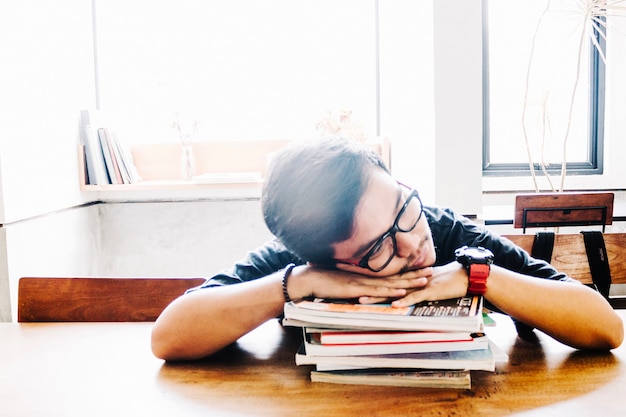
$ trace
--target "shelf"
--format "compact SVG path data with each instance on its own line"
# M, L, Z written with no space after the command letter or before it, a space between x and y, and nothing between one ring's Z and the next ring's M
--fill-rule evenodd
M142 181L134 184L104 185L82 185L81 190L90 192L97 191L105 191L109 192L118 191L143 191L166 190L181 190L204 189L226 189L231 188L235 189L252 188L261 188L262 184L259 182L244 182L204 183L191 180L187 181L179 180L173 180L171 181Z
M90 193L90 198L109 201L191 200L206 199L259 199L268 164L274 153L287 146L292 141L282 140L274 140L250 141L216 141L194 142L192 146L197 172L203 174L191 180L181 180L180 162L182 151L181 143L140 144L132 146L131 153L133 161L142 181L131 184L90 185L86 183L86 171L84 147L79 145L78 153L79 179L81 191ZM368 144L380 154L389 166L389 142L385 139L379 139Z
M89 193L92 198L103 201L138 201L190 201L224 199L260 199L262 186L260 183L214 184L198 183L191 181L144 181L136 184L116 185L83 185L82 190Z
M86 173L84 147L80 145L78 150L79 182L80 190L89 194L89 199L108 201L198 200L207 199L259 199L261 193L263 172L259 171L250 173L230 172L200 176L193 180L169 179L180 172L180 158L181 146L177 144L155 144L153 145L137 145L132 148L133 160L142 180L132 184L116 184L96 185L86 184ZM243 152L230 150L232 155L239 155L238 162L229 164L231 170L241 167L258 169L261 164L265 170L267 155L260 152L259 146L251 150L257 154L248 153L248 158L243 162L240 156ZM200 157L210 152L214 155L223 155L226 150L222 149L217 154L215 149L207 149L207 144L198 144L195 150ZM205 169L208 163L223 170L228 163L227 158L222 158L221 164L212 163L205 156L200 159L199 169ZM272 146L279 146L285 143L272 142Z

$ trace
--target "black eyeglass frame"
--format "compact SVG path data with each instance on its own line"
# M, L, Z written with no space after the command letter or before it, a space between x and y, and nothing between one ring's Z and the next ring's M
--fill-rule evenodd
M372 247L359 262L355 263L337 260L338 262L352 265L367 269L376 273L381 271L389 265L397 253L397 242L395 237L398 232L407 233L412 231L417 225L421 219L423 214L423 204L416 189L412 189L410 193L395 219L393 225L376 241ZM372 268L369 264L370 257L379 249L385 240L390 237L392 239L393 251L388 260L379 268ZM399 222L409 205L412 198L417 198L420 206L420 212L414 224L409 229L403 229L399 227Z

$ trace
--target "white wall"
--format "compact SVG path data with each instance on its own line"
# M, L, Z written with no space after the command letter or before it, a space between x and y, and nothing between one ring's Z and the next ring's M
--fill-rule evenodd
M98 256L99 275L110 276L208 277L240 260L246 253L272 238L263 221L259 200L246 200L126 203L100 205L99 209L102 228L101 239L102 250Z
M394 176L418 189L425 203L453 207L465 214L482 215L482 64L482 2L462 0L420 1L390 1L381 0L379 4L380 38L380 93L381 135L391 139L391 157Z
M93 253L82 252L77 258L75 248L84 246L89 227L79 219L69 219L64 215L46 215L85 202L85 197L79 192L77 164L78 124L78 109L94 105L94 82L91 17L91 2L87 0L60 0L52 2L44 0L0 1L0 224L2 228L0 241L0 320L9 320L8 293L16 294L17 273L53 273L58 270L75 272L74 266L93 259Z
M434 68L431 64L433 59L433 4L429 1L398 0L400 1L379 1L380 75L380 127L381 135L391 139L391 158L393 174L399 180L418 189L423 200L431 203L435 201L435 165L434 160L435 152L434 139L435 135L434 116Z
M6 251L11 300L17 300L17 279L23 276L93 276L99 274L100 232L99 228L98 205L71 208L13 223L1 229L6 237ZM8 303L0 303L0 321L6 321L17 318L16 302L12 302L10 309Z
M94 82L91 21L91 2L86 0L62 0L51 2L44 0L4 1L0 4L0 50L2 54L0 85L0 177L3 193L0 206L0 223L9 223L83 202L77 183L78 112L80 108L94 105Z
M8 261L6 228L0 228L0 266L2 266L2 270L0 272L0 321L11 321L11 299L14 299L11 293L11 289L9 283Z
M482 195L481 190L482 167L482 138L483 134L482 121L482 73L483 69L482 48L482 6L480 1L452 0L436 0L434 4L434 15L435 129L435 204L443 206L453 207L461 213L468 215L482 215Z

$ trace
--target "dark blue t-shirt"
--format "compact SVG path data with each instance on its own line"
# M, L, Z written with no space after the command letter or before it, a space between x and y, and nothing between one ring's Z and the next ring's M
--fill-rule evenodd
M494 264L518 273L538 278L573 282L577 281L558 271L545 261L533 258L525 251L514 244L509 240L493 233L449 209L424 206L424 212L430 227L436 252L436 260L434 266L441 266L455 261L455 250L462 246L480 246L490 249L494 254ZM210 278L202 285L188 291L194 291L199 289L234 284L261 278L281 270L291 263L298 265L306 263L289 251L277 240L273 240L251 252L243 259L235 264L232 268L225 270ZM514 320L520 336L525 337L532 331L531 327ZM499 311L485 299L485 307L492 310Z
M455 260L455 250L462 246L480 246L490 249L494 254L494 264L510 270L534 277L557 280L573 280L556 270L546 262L533 258L526 252L507 239L491 232L449 209L424 206L424 212L430 227L436 251L436 259L435 266L445 265ZM261 278L281 270L291 263L298 265L306 263L289 251L277 240L273 240L247 254L245 258L239 261L231 268L223 271L208 279L200 288L228 285Z

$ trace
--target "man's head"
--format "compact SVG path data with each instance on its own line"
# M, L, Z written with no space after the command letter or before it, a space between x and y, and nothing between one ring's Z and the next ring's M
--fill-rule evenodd
M305 260L320 265L337 267L371 275L382 275L434 262L434 250L430 244L426 249L424 243L432 241L427 223L423 218L419 198L394 180L380 157L367 147L358 143L342 139L331 139L288 148L277 155L272 164L263 192L263 210L266 223L271 232L281 240L285 246ZM358 261L372 249L380 238L395 227L395 220L403 210L402 225L392 233L395 252L404 256L397 256L381 271L372 270L365 264L359 265Z
M292 146L279 153L273 160L263 192L263 209L265 221L270 231L301 258L320 265L332 264L333 254L330 244L350 238L352 231L354 211L367 185L368 180L373 168L388 171L379 156L367 148L352 141L341 139L331 139L322 141Z

